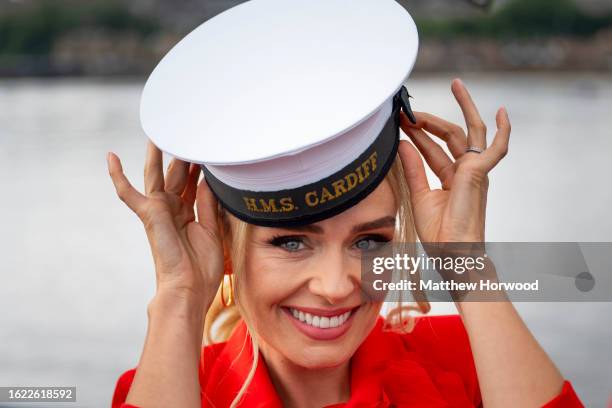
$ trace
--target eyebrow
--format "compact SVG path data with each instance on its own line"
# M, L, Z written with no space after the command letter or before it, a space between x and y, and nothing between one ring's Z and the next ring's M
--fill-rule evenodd
M352 234L368 230L392 226L395 226L396 222L396 218L393 216L386 216L375 220L360 224L354 226L351 231ZM322 234L324 232L323 228L315 224L311 224L307 225L282 228L287 230L299 232L309 232L318 234Z
M352 228L351 233L356 233L368 230L386 227L392 226L394 227L396 223L396 218L393 216L386 216L373 221L368 222L356 225Z

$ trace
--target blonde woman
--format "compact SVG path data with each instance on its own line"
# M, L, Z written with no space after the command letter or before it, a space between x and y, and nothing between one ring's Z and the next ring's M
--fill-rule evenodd
M380 316L382 302L364 301L359 280L361 254L388 242L484 242L488 174L507 153L511 124L503 107L496 113L497 132L490 146L486 145L486 130L477 109L461 80L454 80L451 89L465 117L466 129L427 113L415 113L416 125L401 114L401 127L413 142L401 141L388 173L376 188L356 204L323 220L295 227L258 226L242 221L220 206L204 178L198 183L200 167L173 158L164 176L161 152L151 142L147 150L144 194L135 190L124 175L118 156L108 153L109 172L119 196L139 217L144 225L156 265L157 293L148 305L148 332L138 366L120 376L113 399L113 407L402 407L582 407L572 388L534 338L510 302L457 302L459 316L418 317L412 323L401 313L386 319ZM441 181L442 190L430 190L422 157ZM428 134L437 136L447 144L451 159ZM417 304L421 312L428 312L429 305L424 300Z

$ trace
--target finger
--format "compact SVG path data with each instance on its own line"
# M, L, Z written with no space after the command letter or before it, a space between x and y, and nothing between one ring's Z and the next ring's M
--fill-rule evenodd
M192 163L189 169L188 181L184 190L182 196L184 202L192 208L195 202L198 182L201 169L199 165Z
M467 142L468 146L472 146L484 149L486 148L486 126L479 113L467 89L461 80L456 79L452 82L451 89L463 113L466 123L468 131L467 138Z
M421 128L445 141L453 157L457 159L466 152L467 144L467 139L464 130L459 126L429 113L421 112L414 112L417 122L416 124L412 124L409 120L402 120L402 125L408 126L414 128Z
M496 116L497 131L491 146L484 151L481 155L482 159L485 163L488 172L494 167L495 167L500 160L505 157L508 151L510 132L511 134L511 124L507 112L505 108L500 108L497 113Z
M133 211L139 215L147 198L144 196L135 189L124 174L120 160L114 153L110 152L107 155L107 162L109 174L115 187L118 197Z
M165 180L165 191L169 193L180 195L182 194L188 181L189 167L189 163L176 158L173 158L170 163L167 170Z
M448 189L452 183L452 179L454 175L454 163L439 145L421 129L407 128L404 129L411 140L421 153L432 170L440 180L444 189Z
M415 147L409 141L402 140L399 145L398 149L400 156L404 172L412 198L416 197L419 193L430 191L429 183L427 179L423 162L419 153Z
M196 194L196 207L198 222L210 231L218 231L217 215L217 201L206 181L203 177L198 186Z
M145 191L147 195L155 192L164 190L163 161L162 153L150 140L147 146L146 163L145 161L144 177Z

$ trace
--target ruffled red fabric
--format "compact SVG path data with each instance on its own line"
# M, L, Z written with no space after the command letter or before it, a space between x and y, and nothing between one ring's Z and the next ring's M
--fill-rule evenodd
M333 408L394 407L401 408L464 408L481 406L481 400L475 368L467 335L459 315L420 317L412 333L402 335L383 331L384 320L380 317L375 327L351 359L351 396L348 402L326 407ZM228 342L203 347L200 369L202 407L229 407L245 381L252 364L252 348L246 325L242 323L237 326ZM241 406L281 408L282 404L271 381L265 362L261 356L253 379L241 401ZM547 408L566 408L583 407L569 382L565 381L560 394L543 406ZM125 372L118 380L112 402L112 408L139 408L124 403L136 369L132 369Z

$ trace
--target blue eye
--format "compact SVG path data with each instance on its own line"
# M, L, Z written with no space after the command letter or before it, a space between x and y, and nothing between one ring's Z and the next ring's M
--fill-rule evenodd
M299 237L290 236L278 237L273 238L269 243L273 245L284 249L290 252L298 251L304 248L304 244L303 239Z
M354 245L358 250L363 251L370 251L378 249L383 245L390 241L386 238L381 236L372 236L359 239Z
M289 251L296 251L303 248L302 247L303 243L301 241L295 240L290 240L280 245L282 247Z

